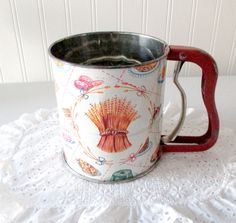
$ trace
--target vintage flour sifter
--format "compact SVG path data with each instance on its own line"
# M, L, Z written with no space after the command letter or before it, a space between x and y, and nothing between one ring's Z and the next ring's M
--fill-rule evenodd
M63 142L64 156L67 163L80 177L97 182L115 182L132 180L144 175L153 169L163 152L183 152L202 151L210 148L217 140L219 129L219 122L214 99L214 94L217 77L217 67L212 57L204 51L196 48L177 46L169 46L162 40L146 35L124 32L95 32L71 36L53 43L49 50L52 61ZM207 132L201 136L177 136L185 118L186 104L185 94L178 82L178 74L185 61L194 62L202 68L202 92L203 100L207 110L209 123ZM162 115L165 79L167 60L173 60L177 61L174 73L174 81L182 96L182 113L176 128L167 136L162 136Z

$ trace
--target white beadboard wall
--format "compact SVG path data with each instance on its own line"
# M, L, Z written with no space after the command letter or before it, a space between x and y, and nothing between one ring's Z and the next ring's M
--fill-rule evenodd
M19 82L48 81L54 80L51 73L51 66L47 52L47 48L51 43L59 38L73 34L93 31L112 30L130 31L149 34L164 39L170 44L174 44L195 46L204 49L213 55L218 64L220 75L236 75L236 0L183 0L179 1L169 0L0 0L0 83ZM183 67L182 75L190 76L199 75L200 70L197 66L188 64ZM173 63L169 63L168 75L171 75Z

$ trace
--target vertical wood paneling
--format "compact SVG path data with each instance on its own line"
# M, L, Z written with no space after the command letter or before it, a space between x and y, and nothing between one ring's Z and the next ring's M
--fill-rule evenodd
M44 12L45 28L46 32L47 46L48 46L53 42L56 40L64 37L67 36L67 30L66 26L65 13L64 0L53 0L47 1L49 0L43 0ZM56 4L56 8L55 6Z
M4 83L3 75L2 74L2 70L0 66L0 83Z
M117 0L117 30L120 31L121 29L121 24L122 18L121 20L122 14L123 10L122 12L123 3L122 0Z
M169 43L174 44L184 45L184 44L188 43L189 39L190 24L191 20L192 12L192 8L193 0L182 0L180 5L178 1L173 1L173 5L172 18L170 26ZM183 7L184 5L184 9L183 11Z
M204 49L208 52L210 52L211 43L212 39L212 33L214 28L215 18L215 13L217 5L217 1L215 0L207 0L209 1L202 0L198 0L197 13L196 12L195 31L193 36L193 40L191 44L197 47Z
M189 45L197 47L203 49L208 52L210 53L211 49L211 43L213 42L212 37L212 33L214 32L216 25L216 21L217 15L216 17L215 13L217 10L219 0L211 0L207 1L203 0L198 0L197 2L196 9L195 13L196 12L194 21L194 33L192 33L191 40L189 40ZM187 71L187 75L195 76L199 76L201 73L201 69L196 65L191 65Z
M11 82L42 81L51 80L51 69L47 51L49 45L56 40L71 34L81 33L100 30L117 30L146 33L160 38L171 44L186 45L190 45L201 48L213 54L218 64L220 75L236 75L236 0L224 0L184 0L180 1L168 0L164 1L158 0L52 0L3 0L0 5L0 25L1 29L0 42L0 83ZM182 74L187 75L199 75L200 69L195 65L185 65ZM173 68L173 62L170 62L167 73L172 76Z
M171 26L172 22L173 14L173 0L168 0L167 5L166 23L165 28L165 38L166 42L170 43Z
M72 27L71 28L72 34L82 33L92 31L92 17L91 12L92 14L91 5L91 1L77 0L70 0L71 16Z
M222 2L224 0L216 0L215 3L216 5L214 14L216 15L214 17L213 30L211 34L210 52L211 53L213 53L215 44L215 40L216 40L217 33L219 26L219 19L221 14Z
M189 30L188 41L188 45L192 45L195 31L196 17L198 4L198 0L193 0L192 4L191 15Z
M233 54L232 60L232 64L230 68L229 73L230 75L234 75L235 77L236 73L236 42L235 42Z
M52 80L51 73L51 67L49 62L48 53L47 48L48 50L47 37L47 32L45 22L45 16L43 0L37 0L38 14L39 14L40 26L41 35L43 47L44 56L44 60L46 67L46 74L47 80Z
M23 47L23 52L25 61L26 71L27 76L29 81L35 81L48 80L46 69L45 58L45 54L43 48L43 43L40 23L39 18L39 13L37 3L37 1L20 0L16 1L16 5L18 17L19 26Z
M100 31L104 31L108 30L110 31L117 30L117 10L116 8L117 4L116 0L96 0L95 3L96 11L95 9L96 16L96 20L97 22L96 26L96 30Z
M50 44L56 40L66 36L67 34L66 22L65 17L65 4L64 0L52 0L48 1L46 0L42 0L42 7L41 11L42 15L42 20L44 27L41 29L44 29L44 37L45 39L44 52L46 55L47 63L49 64L48 68L49 68L50 75L50 79L53 79L52 72L51 64L49 60L49 57L47 51ZM57 6L55 10L55 5L57 5Z
M166 30L167 13L167 9L168 1L158 0L148 0L147 11L147 34L155 36L164 40L167 41L165 34Z
M142 3L142 22L141 33L142 33L146 34L147 32L147 25L148 9L148 2L147 0L143 0Z
M90 9L91 13L91 25L92 31L95 31L96 30L97 16L97 10L96 3L95 1L97 0L90 0L90 5L91 11Z
M71 11L70 0L64 0L65 13L66 25L67 31L67 35L71 35L72 31L72 26L71 15Z
M191 15L189 30L188 42L187 45L192 46L193 42L194 35L195 31L196 17L198 5L198 0L193 0L192 4ZM194 69L198 71L198 66L197 66L194 64L193 63L191 67L191 63L187 63L186 67L185 65L184 75L187 76L187 75L189 76L191 71Z
M2 1L0 7L0 25L1 29L0 42L0 52L1 74L1 80L0 78L1 83L8 82L20 82L24 81L23 72L24 72L23 67L23 63L21 67L20 54L20 48L21 46L19 42L19 34L17 28L16 20L15 18L13 6L11 1Z
M236 10L236 1L232 0L227 0L229 1L222 1L221 13L220 16L218 30L216 34L216 38L213 50L213 54L217 62L218 62L219 72L222 75L230 75L230 73L227 73L231 51L232 48L235 40L234 39L234 35L236 24L235 14Z
M142 32L142 28L143 10L143 1L141 0L123 0L123 14L122 25L122 29L123 31L138 32L138 33Z
M227 74L232 75L236 75L236 29L235 27L234 35L233 39L232 44L230 55L227 69Z
M168 43L170 44L183 45L187 45L189 41L190 35L191 23L193 15L193 1L195 0L182 0L180 5L178 1L175 1L169 0L167 18L166 38ZM174 65L172 61L168 66L167 73L172 76ZM186 67L188 66L184 65L181 72L181 75L186 75ZM183 4L184 6L184 11L183 8Z

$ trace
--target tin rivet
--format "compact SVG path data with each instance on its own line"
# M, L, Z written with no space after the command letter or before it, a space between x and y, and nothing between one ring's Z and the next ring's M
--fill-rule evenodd
M187 56L185 53L181 52L179 54L179 58L180 60L184 60L188 57Z

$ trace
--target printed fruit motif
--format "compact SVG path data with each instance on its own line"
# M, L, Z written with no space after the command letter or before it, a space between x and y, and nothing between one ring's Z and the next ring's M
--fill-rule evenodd
M155 68L157 64L157 62L155 62L150 64L144 65L143 65L135 67L136 70L140 72L148 72Z
M91 165L90 164L86 162L81 159L79 159L77 160L79 165L84 172L92 176L95 176L100 175L99 171Z
M135 67L130 69L129 71L137 77L145 77L149 74L153 73L154 69L155 71L158 66L159 66L160 62L159 61L155 62L148 64L136 66Z

